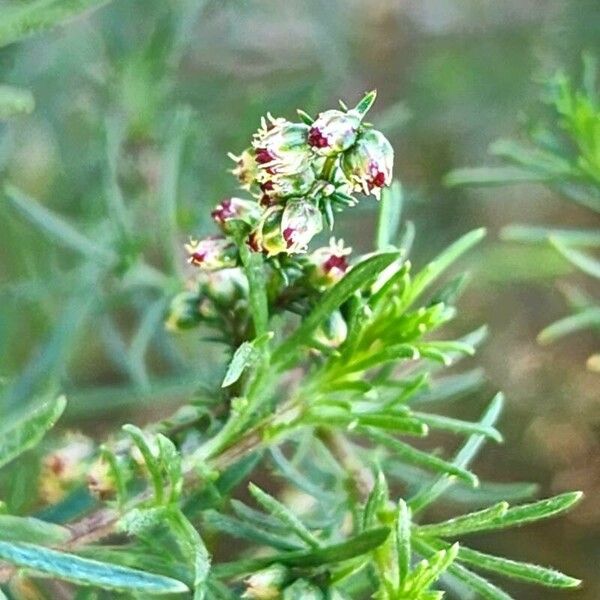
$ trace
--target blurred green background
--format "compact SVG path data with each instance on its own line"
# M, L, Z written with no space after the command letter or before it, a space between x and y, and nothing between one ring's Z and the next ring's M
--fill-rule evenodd
M485 149L497 136L518 136L521 111L533 106L539 91L534 80L560 66L577 74L583 49L600 56L600 9L597 0L369 0L214 0L118 0L61 28L0 49L0 81L30 88L36 99L36 112L0 125L0 177L23 192L0 200L0 371L5 385L1 415L17 410L35 393L54 385L66 391L71 401L65 424L99 437L132 414L138 422L162 415L188 395L205 393L221 380L225 359L219 346L199 342L195 334L172 336L162 325L166 304L188 274L180 247L187 235L210 232L209 209L223 197L237 192L226 151L241 152L266 111L292 118L298 106L312 113L333 106L339 97L355 103L364 91L377 87L380 96L369 118L389 136L396 150L395 172L406 190L405 215L418 227L413 259L420 264L461 233L480 224L489 228L488 240L469 257L472 279L455 327L462 332L488 322L491 334L478 359L489 375L489 390L504 389L509 402L501 426L507 437L504 447L489 447L477 464L485 479L538 481L541 495L581 488L587 497L576 511L559 521L481 539L480 548L553 565L586 580L584 589L568 594L512 587L519 599L570 597L597 600L600 595L600 378L585 370L585 359L594 349L593 336L583 334L542 349L534 340L540 329L566 312L558 284L580 279L551 248L514 246L498 241L498 229L513 221L564 226L598 226L597 217L563 202L539 185L526 185L482 191L444 188L442 178L452 168L490 162ZM356 250L370 250L377 205L371 198L339 218L339 232ZM477 410L484 396L478 394L453 411ZM36 219L62 239L62 246L31 224ZM46 208L66 221L54 223Z

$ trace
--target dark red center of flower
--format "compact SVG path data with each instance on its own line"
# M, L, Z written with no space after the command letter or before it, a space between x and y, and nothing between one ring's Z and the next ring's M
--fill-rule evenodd
M386 185L386 178L385 173L380 170L377 164L371 164L370 167L371 178L368 184L370 190L376 187L381 188Z
M221 202L211 213L211 215L216 222L222 223L231 218L235 216L235 212L233 208L231 199L226 199Z
M349 266L344 256L331 255L323 264L323 268L326 273L329 273L331 270L336 269L340 270L343 274L347 270L348 266Z
M308 144L312 147L320 148L324 148L329 146L329 142L326 136L324 136L320 129L316 127L312 127L309 131L308 136Z
M274 186L273 182L269 180L264 182L260 184L260 188L263 192L272 191Z
M282 233L284 239L286 243L287 248L291 247L293 243L293 238L295 231L296 230L290 227L289 227L285 229L284 229Z
M274 156L265 148L260 148L256 150L255 157L256 163L263 164L268 163L274 160Z
M189 262L194 265L201 265L204 261L206 256L206 252L195 252L191 254L189 258Z

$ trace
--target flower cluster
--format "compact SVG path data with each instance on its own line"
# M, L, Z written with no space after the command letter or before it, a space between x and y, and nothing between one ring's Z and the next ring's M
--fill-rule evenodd
M236 265L235 245L227 241L241 226L245 242L252 251L264 253L267 257L303 253L314 236L323 229L324 219L332 226L332 213L357 202L356 193L370 194L379 199L382 188L391 183L393 162L393 149L383 134L364 123L363 119L375 100L375 92L370 92L354 108L321 112L314 120L300 110L301 122L294 122L268 114L253 137L250 146L239 155L229 155L237 163L232 172L252 198L248 199L233 197L222 201L212 212L213 219L226 237L214 237L188 243L189 262L205 270L227 268Z
M249 197L233 197L222 200L210 213L221 234L190 242L186 246L188 262L206 272L232 273L216 278L205 278L191 289L175 297L167 324L174 329L191 327L202 321L209 321L228 308L205 289L209 279L220 279L225 287L231 288L231 281L240 279L240 246L244 245L252 252L262 253L275 271L290 267L283 278L288 288L293 281L302 282L304 296L311 291L318 293L340 280L350 267L348 259L351 250L332 237L329 245L307 254L309 243L327 224L332 227L334 213L357 203L356 194L372 195L379 199L382 188L392 183L393 149L383 134L364 122L364 118L375 99L375 92L370 92L352 109L328 110L313 118L299 110L300 122L294 122L267 114L251 141L251 145L239 155L229 155L237 164L232 171ZM233 294L238 302L246 297L238 284ZM295 257L291 265L289 257Z

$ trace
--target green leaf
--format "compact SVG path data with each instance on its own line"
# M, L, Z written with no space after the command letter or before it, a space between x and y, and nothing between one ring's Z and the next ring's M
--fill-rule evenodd
M108 3L109 0L26 0L1 9L0 22L0 48L35 33L49 29L66 21L91 8L97 8Z
M313 334L325 319L351 296L356 291L368 285L389 265L400 256L398 252L385 252L376 254L354 266L337 284L323 294L321 298L309 315L305 318L297 330L276 348L273 353L273 362L279 365L286 364L293 359L301 346L310 345Z
M260 357L259 349L274 336L271 332L267 332L251 342L243 342L236 350L230 362L221 386L223 388L227 387L238 381L245 369L250 367L258 361Z
M100 262L104 264L111 264L116 262L116 257L112 251L86 237L61 218L34 200L12 185L6 184L3 189L10 203L35 226L45 233L60 245L76 251L95 262Z
M266 285L264 269L264 260L261 254L250 251L246 244L245 239L239 239L237 244L242 262L249 286L249 297L250 311L254 324L255 336L259 337L267 333L267 327L269 318L268 301L266 291Z
M18 115L32 113L35 107L35 101L33 95L29 90L7 85L0 85L0 121Z
M486 233L485 228L480 228L467 233L451 244L434 259L427 264L414 278L409 290L402 302L404 308L408 308L425 289L429 286L449 267L463 254L480 241L482 240Z
M355 110L363 117L369 110L372 106L375 101L377 94L377 90L372 90L366 94L359 102L356 106L354 110Z
M562 244L569 246L584 246L596 247L600 246L600 231L594 230L559 229L517 224L513 224L503 228L501 231L501 237L503 240L529 243L537 243L546 242L551 238Z
M456 562L449 567L448 572L465 584L479 595L482 599L489 600L514 600L514 598L481 576L476 574Z
M514 600L512 597L482 577L470 571L455 561L448 569L449 573L465 584L486 600ZM413 544L419 553L421 553L425 556L431 556L436 550L429 543L417 537L413 537Z
M0 542L0 558L9 563L60 579L83 585L97 586L105 589L127 591L134 591L151 595L187 592L188 588L184 583L170 578L117 565L84 558L35 545L29 544Z
M414 497L408 501L414 515L428 506L443 494L454 483L453 479L447 476L443 476L437 480L432 484L425 487L418 492ZM457 467L464 468L468 466L479 451L486 438L480 434L476 434L471 436L460 450L451 463ZM487 426L493 426L499 417L504 403L504 396L500 393L494 397L480 421L481 424Z
M210 556L200 535L191 523L179 509L169 512L169 518L171 523L177 532L177 541L193 569L194 595L193 600L204 600L206 589L206 583L210 570Z
M64 396L59 396L58 398L42 402L28 414L22 417L15 422L6 424L0 428L0 468L40 442L46 432L54 426L62 414L66 406L66 400Z
M473 528L469 531L489 531L523 525L532 522L559 515L567 511L582 499L583 494L580 492L568 492L554 497L523 505L509 508L503 515L478 524L473 524Z
M243 342L236 350L228 367L221 386L223 388L227 387L239 380L244 370L253 364L258 358L257 353L251 342Z
M390 530L384 527L380 527L363 532L342 542L307 551L303 550L270 556L244 560L221 564L214 567L213 572L217 577L228 577L251 572L264 568L272 564L279 563L286 566L302 568L319 567L325 564L342 562L368 553L381 545L388 537Z
M68 529L59 525L31 517L24 517L9 515L0 515L0 540L7 541L14 541L32 543L41 543L49 545L58 545L64 543L70 539L71 535Z
M458 557L458 561L467 563L479 569L504 575L508 577L548 587L563 588L574 588L580 585L581 581L555 570L540 566L491 555L460 546Z
M319 541L290 509L251 482L248 489L257 502L271 515L280 521L285 525L310 547L316 548L320 545Z
M583 272L597 279L600 279L600 261L589 255L575 249L571 248L558 239L554 238L550 238L550 241L555 248L559 251L562 256L577 268Z
M477 423L469 422L444 416L418 412L413 412L412 415L434 429L438 429L460 434L480 434L501 443L503 438L500 432L494 427Z
M246 520L242 520L220 513L215 510L210 509L204 512L204 522L206 526L218 531L225 533L237 539L244 539L262 545L270 546L278 550L298 550L302 545L293 538L288 535L283 535L267 530L264 525L258 526Z
M493 520L505 515L509 507L508 502L501 502L493 506L483 509L483 510L460 516L438 523L427 525L422 525L418 527L418 532L428 536L450 537L462 535L483 529Z
M394 451L394 457L423 468L448 475L452 475L468 483L474 487L478 486L478 478L472 473L457 465L442 459L432 454L419 450L384 433L374 430L367 430L367 435L375 441L386 446Z
M161 503L163 499L163 481L160 464L158 458L158 448L152 446L145 433L137 427L131 424L125 424L122 428L131 438L133 442L140 452L150 475L157 503Z
M401 216L403 195L401 185L399 181L395 180L390 187L383 189L379 207L378 230L377 228L376 250L383 250L394 244L396 238Z
M575 332L582 330L600 326L600 307L592 307L554 322L545 328L538 334L537 339L540 344L550 344L558 339Z
M462 397L471 392L479 388L485 380L485 371L480 368L476 368L463 373L436 378L431 383L430 388L418 393L410 399L411 406L422 405L436 402L440 402Z
M398 506L396 529L396 538L398 559L399 581L399 586L404 582L410 570L411 558L412 554L411 549L411 514L410 509L404 500L400 498Z
M528 182L541 182L549 180L548 176L540 173L536 173L522 168L512 167L478 167L474 168L466 168L456 169L447 174L444 180L445 185L452 187L467 185L484 186L503 186L509 184L518 184Z

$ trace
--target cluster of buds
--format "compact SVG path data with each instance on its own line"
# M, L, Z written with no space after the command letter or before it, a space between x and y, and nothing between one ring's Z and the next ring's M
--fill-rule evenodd
M223 316L229 317L236 313L245 313L247 308L248 286L247 281L240 268L228 268L215 271L201 271L199 275L194 282L190 282L189 289L182 291L173 298L169 309L166 324L167 329L174 331L186 330L197 326L202 322L209 324L218 324L219 319Z
M289 267L295 274L286 273L282 279L289 283L295 276L310 291L318 293L337 283L348 270L350 249L332 239L329 245L310 252L308 248L313 238L323 230L326 224L332 227L334 213L357 203L356 194L372 195L379 199L382 188L392 183L393 149L383 134L363 121L377 95L370 91L355 107L327 110L313 118L299 110L298 123L268 114L252 138L250 146L238 155L229 155L237 164L232 171L247 194L246 198L234 197L223 199L210 213L221 234L191 241L185 246L190 264L200 269L201 275L191 288L174 298L166 325L172 329L184 329L217 317L222 306L230 319L229 306L215 301L214 295L227 296L234 302L247 298L247 292L240 294L240 286L231 282L240 280L240 248L263 254L275 271ZM338 320L322 331L322 342L335 346L346 336Z
M379 198L382 188L392 183L393 149L383 134L364 122L364 117L375 101L376 92L370 92L353 108L332 109L321 113L314 119L304 112L299 110L300 122L295 122L268 114L253 137L250 146L239 155L229 155L237 163L232 172L252 198L245 199L234 197L223 200L212 212L212 217L224 235L191 242L186 246L190 263L204 270L224 269L238 265L236 246L228 240L233 236L239 244L241 235L251 250L272 257L282 254L291 255L305 252L312 238L323 229L324 217L331 227L333 212L357 203L354 193L362 193Z

